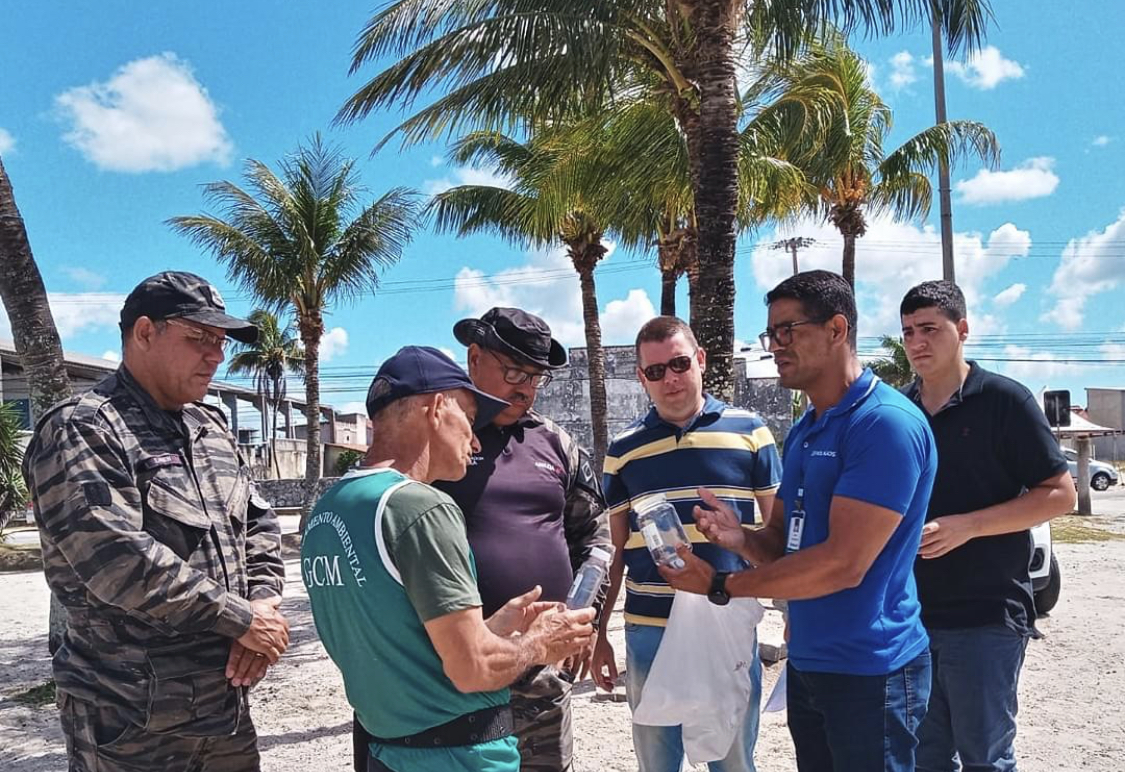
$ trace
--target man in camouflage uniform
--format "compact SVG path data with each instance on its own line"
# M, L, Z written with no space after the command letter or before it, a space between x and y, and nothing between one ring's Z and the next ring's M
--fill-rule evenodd
M490 425L476 431L482 450L474 454L465 476L457 482L436 481L433 485L451 496L465 515L468 536L474 557L485 618L496 612L509 599L541 585L543 601L564 602L574 575L595 547L612 548L599 479L588 455L563 428L531 409L537 392L551 380L550 371L565 366L568 356L541 318L516 308L493 308L478 319L464 319L454 326L454 336L467 347L468 370L475 387L512 405L496 416ZM561 668L535 666L509 688L523 771L564 772L570 769L573 745L570 703L571 685L589 652L574 657ZM357 748L367 747L357 722Z
M167 272L146 279L128 296L121 314L123 365L90 391L61 402L41 417L26 455L24 471L33 497L48 585L68 611L68 628L53 664L71 772L245 772L259 769L256 735L248 711L247 692L288 645L288 624L278 611L284 580L278 523L268 504L256 495L249 471L219 409L201 402L223 356L227 337L253 343L258 329L227 314L220 294L204 280L189 273Z

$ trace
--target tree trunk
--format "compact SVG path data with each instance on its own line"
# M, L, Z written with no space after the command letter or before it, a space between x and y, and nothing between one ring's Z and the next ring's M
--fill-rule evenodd
M852 288L854 293L855 285L856 245L856 234L844 231L843 236L844 246L843 246L842 269L842 276Z
M302 533L310 511L317 484L321 476L320 416L319 389L319 345L323 330L323 318L318 308L300 315L299 322L300 332L304 349L306 406L305 406L307 445L305 480L306 492L299 528Z
M733 52L736 9L743 6L728 0L699 0L691 6L691 18L696 37L693 67L699 89L698 126L686 131L698 230L699 283L697 296L693 300L692 317L699 320L693 328L701 346L708 352L708 367L704 375L704 388L718 399L733 400L734 298L735 218L738 198L737 173L739 142L737 115L735 66Z
M0 294L8 316L17 354L20 359L28 385L31 405L30 414L33 419L56 402L69 396L72 390L59 337L50 308L43 280L33 257L25 226L15 201L13 188L0 159ZM52 593L48 641L49 650L53 655L61 645L66 628L66 610Z
M593 269L579 271L582 300L590 389L590 405L593 442L592 454L595 471L599 476L602 472L604 459L608 445L607 428L607 404L604 353L602 347L598 306Z
M678 271L675 269L661 271L661 293L660 314L666 316L676 316L676 293L678 278Z

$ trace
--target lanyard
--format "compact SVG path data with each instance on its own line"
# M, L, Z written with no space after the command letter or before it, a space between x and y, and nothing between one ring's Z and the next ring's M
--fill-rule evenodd
M794 503L794 508L790 511L788 536L786 546L786 553L792 553L800 550L805 518L805 512L803 506L804 491L803 484L803 471L802 478L797 491L797 497Z

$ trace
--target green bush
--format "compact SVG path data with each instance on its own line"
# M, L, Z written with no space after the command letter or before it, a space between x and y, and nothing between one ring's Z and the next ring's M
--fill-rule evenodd
M364 455L361 451L355 450L345 450L339 456L336 461L334 469L336 476L342 476L358 462Z

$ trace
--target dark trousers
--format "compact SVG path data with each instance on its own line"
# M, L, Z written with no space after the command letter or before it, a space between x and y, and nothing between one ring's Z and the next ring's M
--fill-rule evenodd
M976 628L930 631L933 666L933 685L929 710L919 732L918 770L928 772L1013 772L1017 769L1014 747L1018 706L1018 680L1026 649L1027 637L1000 624Z
M233 735L202 738L150 733L126 720L116 711L63 694L60 698L60 719L67 746L70 772L257 772L260 768L256 733L248 711L241 714L237 731Z
M799 772L914 772L918 728L926 713L931 683L931 655L927 650L900 669L884 676L865 676L799 671L791 662L788 666L788 726L794 742Z

